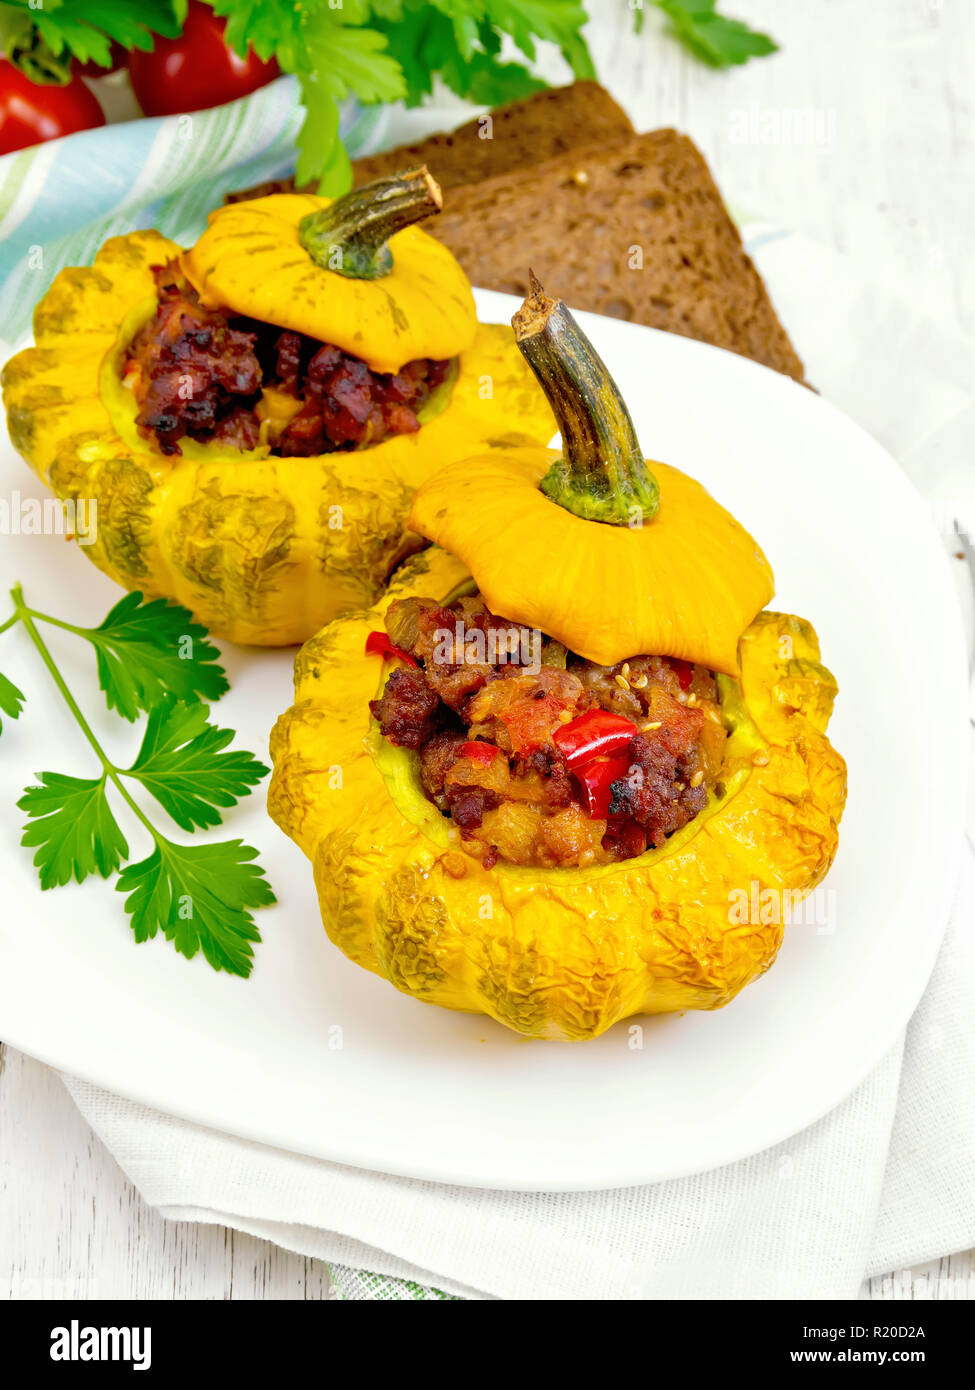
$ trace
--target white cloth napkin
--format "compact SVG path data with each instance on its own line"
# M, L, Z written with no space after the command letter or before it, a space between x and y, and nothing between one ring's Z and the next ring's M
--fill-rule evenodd
M70 1077L64 1079L79 1108L147 1201L169 1218L229 1225L331 1263L338 1287L350 1298L570 1298L855 1298L863 1278L975 1245L975 952L975 820L970 807L962 880L947 936L927 992L905 1035L858 1090L820 1122L773 1149L707 1174L638 1188L579 1194L528 1194L457 1188L360 1171L238 1140L149 1110ZM964 450L975 433L975 346L962 335L866 280L843 257L780 228L757 224L747 229L747 241L818 387L893 450L935 511L948 545L955 517L975 531L975 497ZM970 632L973 624L972 589L965 565L957 563L957 578ZM969 766L975 788L975 740Z

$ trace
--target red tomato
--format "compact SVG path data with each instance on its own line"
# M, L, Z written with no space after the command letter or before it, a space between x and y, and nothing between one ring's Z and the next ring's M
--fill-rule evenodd
M98 100L78 76L65 85L43 85L32 82L5 58L0 58L0 154L4 154L71 133L104 125L105 118Z
M186 21L180 38L170 40L157 37L152 52L133 51L129 60L130 75L135 95L144 113L149 116L168 115L200 110L225 103L250 93L276 78L280 71L275 60L261 62L250 49L246 59L242 59L228 49L224 41L226 22L198 0L190 0Z

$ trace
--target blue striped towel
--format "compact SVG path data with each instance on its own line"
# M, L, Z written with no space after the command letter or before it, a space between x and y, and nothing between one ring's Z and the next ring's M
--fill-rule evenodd
M64 266L89 264L106 237L152 226L183 245L196 239L205 225L207 212L219 205L224 193L292 173L295 161L295 141L302 118L293 77L283 77L246 98L191 115L135 120L87 131L0 157L0 333L9 345L16 345L29 334L33 307ZM388 118L386 107L359 107L353 100L343 108L341 134L352 156L370 152L379 143Z

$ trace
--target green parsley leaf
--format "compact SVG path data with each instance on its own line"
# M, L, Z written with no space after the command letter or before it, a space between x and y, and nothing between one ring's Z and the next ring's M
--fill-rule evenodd
M125 774L137 778L180 827L188 831L215 826L221 822L219 807L231 808L271 771L246 751L222 752L234 738L234 732L208 724L208 708L202 704L181 704L168 697L151 710L139 755Z
M0 709L11 719L16 720L22 711L26 697L12 682L0 673ZM0 732L2 732L2 721L0 721Z
M210 688L219 696L228 686L222 669L212 663L217 650L205 641L206 633L185 610L161 600L142 605L140 594L127 595L96 630L79 628L29 608L19 583L10 590L15 610L0 632L20 621L102 769L101 777L84 779L48 771L38 775L38 785L28 787L17 805L28 814L21 844L33 849L42 889L118 873L116 889L128 895L125 904L138 942L162 933L188 958L201 949L212 967L247 976L252 968L253 942L261 940L249 910L276 901L253 848L238 841L185 847L163 837L131 796L122 779L134 777L184 830L220 823L220 808L234 806L269 770L249 753L226 751L234 734L208 724L208 708L199 698ZM37 626L45 621L84 638L97 647L100 680L110 706L134 719L141 703L149 703L149 716L140 751L131 769L122 769L110 760L65 681ZM121 868L130 851L106 797L110 781L153 840L154 848L143 861ZM16 718L25 697L0 675L0 709Z
M148 858L123 868L116 885L117 891L128 894L125 904L137 942L153 938L160 928L180 953L191 959L200 949L212 968L245 977L252 971L253 944L261 938L248 909L272 905L276 900L261 868L251 863L258 852L238 840L220 843L182 846L161 838Z
M351 163L339 139L339 104L351 93L366 103L397 100L406 94L406 86L400 66L387 51L387 37L374 28L355 27L337 21L335 13L322 7L307 13L295 43L292 68L298 75L306 115L297 139L299 155L296 172L298 184L318 178L320 192L336 197L350 189L352 181ZM350 19L365 18L365 9L342 11Z
M503 44L502 37L494 27L486 20L482 20L479 26L479 38L482 50L495 58L501 51Z
M141 594L134 591L119 601L97 629L71 628L96 648L99 684L106 697L107 705L129 721L135 721L140 710L149 710L167 694L187 703L202 699L216 701L229 687L223 668L217 662L220 652L207 638L206 629L194 621L188 610L162 599L143 603Z
M530 61L534 61L536 54L534 38L550 41L564 50L580 40L580 31L587 21L587 14L581 0L492 0L487 7L491 23L503 32L510 34L514 42ZM592 71L591 58L588 65Z
M342 147L338 137L339 125L339 109L335 99L328 90L315 80L313 75L302 73L299 77L305 117L297 138L298 157L295 177L299 185L317 178L320 192L328 196L337 197L348 191L352 184L351 165L346 154L344 158L338 152Z
M111 66L110 45L113 40L129 51L134 48L149 51L153 45L153 33L174 38L181 30L170 0L61 0L56 4L47 3L30 9L30 17L44 41L56 56L65 51L82 62L94 61L105 67Z
M441 69L444 63L457 55L456 45L451 26L431 5L424 4L410 8L404 5L400 14L394 19L387 20L378 15L373 22L375 27L386 35L390 53L399 65L406 85L405 99L408 106L418 105L432 90L433 73Z
M521 98L547 85L518 63L500 63L497 58L500 47L489 24L483 21L478 30L481 45L467 56L458 42L456 27L450 18L431 5L422 4L417 8L404 9L403 21L393 24L376 23L388 37L391 52L403 69L407 85L406 99L408 104L415 105L431 92L433 75L438 74L449 88L459 95L479 104L494 105ZM454 0L444 0L451 8Z
M437 76L456 93L475 103L493 105L527 96L547 85L520 63L499 61L503 37L508 34L531 62L538 39L557 44L577 79L594 79L595 70L582 33L587 17L583 0L346 0L333 6L328 0L211 0L217 14L228 18L227 41L242 56L250 44L262 59L275 56L282 69L298 76L305 117L298 139L297 181L301 184L318 178L320 191L337 196L351 187L351 167L338 135L338 106L350 93L364 103L405 101L414 106L430 93Z
M337 101L352 93L365 103L392 102L404 97L406 89L400 66L388 53L386 35L373 28L357 28L329 21L329 10L320 10L311 15L303 30L305 52L318 83L326 88Z
M484 6L479 0L431 0L432 6L440 12L450 24L456 49L462 60L466 63L472 57L479 35L479 20L483 14Z
M241 57L246 57L249 45L264 62L275 56L283 71L294 71L301 44L301 32L305 18L304 8L292 0L211 0L214 11L219 16L227 19L225 39L229 47Z
M587 45L583 37L579 34L563 43L561 47L562 54L568 63L576 80L583 81L598 81L598 74Z
M522 99L546 87L547 83L535 77L519 63L501 63L487 53L475 52L466 64L460 60L444 65L441 75L446 84L457 94L478 105L495 106Z
M111 810L105 792L105 778L82 779L56 773L39 773L39 785L27 788L17 804L29 817L21 842L26 847L38 847L34 858L43 890L66 884L73 878L79 883L95 872L105 878L116 872L122 860L128 857L128 846Z
M124 47L151 48L153 35L169 38L178 38L185 20L187 0L134 0L62 0L61 7L72 2L89 23L103 30ZM146 42L145 30L149 30L149 38Z
M350 157L340 139L336 136L327 155L322 161L318 174L318 192L325 196L340 197L352 187L353 173Z
M778 50L778 45L766 34L753 30L744 22L726 18L716 13L716 0L654 0L668 17L676 35L693 54L710 66L721 68L742 64L752 57L768 55Z

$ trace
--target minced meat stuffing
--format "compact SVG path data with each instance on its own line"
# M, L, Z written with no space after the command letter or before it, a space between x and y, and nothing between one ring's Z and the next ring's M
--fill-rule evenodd
M143 437L155 439L164 455L180 454L179 440L185 437L245 450L266 442L273 454L303 457L369 447L392 435L413 433L419 429L418 412L448 374L450 362L423 358L408 363L396 374L373 373L363 360L302 334L203 307L175 261L154 268L158 305L155 315L132 339L124 365L123 380L132 388L137 405L137 425Z
M529 633L492 613L476 595L446 606L418 597L392 603L385 618L389 640L418 664L394 668L371 709L383 735L393 744L418 752L421 785L427 797L451 820L470 849L489 867L498 860L538 866L579 866L629 859L661 844L702 810L719 777L726 736L713 675L703 666L659 656L639 656L606 668L580 658L555 641ZM612 747L581 754L572 748L580 728L611 733Z

